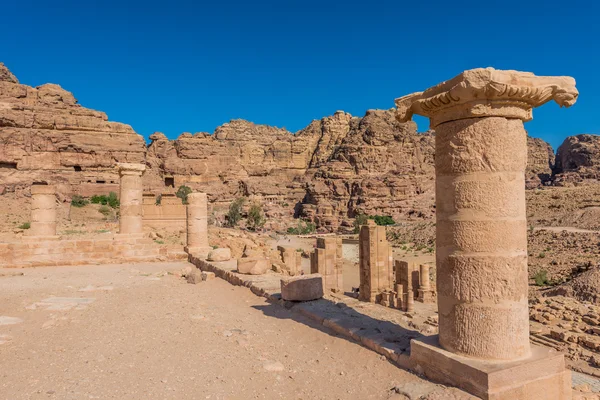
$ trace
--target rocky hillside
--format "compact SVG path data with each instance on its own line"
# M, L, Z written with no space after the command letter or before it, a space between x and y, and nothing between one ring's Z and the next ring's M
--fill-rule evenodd
M66 194L77 192L88 194L107 192L106 185L113 189L118 187L118 174L114 168L117 162L144 162L146 151L145 142L129 125L108 121L107 114L82 107L71 93L54 84L46 84L35 88L20 84L16 77L0 62L0 194L6 190L13 191L28 187L35 180L46 180L58 185L59 191Z
M33 181L46 180L57 184L62 195L105 193L118 190L118 174L115 167L118 162L145 162L148 168L144 177L145 189L158 194L186 185L208 193L216 214L222 213L233 199L243 196L262 203L274 228L286 228L295 216L309 218L326 230L351 230L353 217L358 213L388 215L397 220L432 220L434 216L434 132L417 133L415 123L397 123L393 110L369 110L362 118L340 111L331 116L312 121L307 127L294 134L286 130L241 120L233 120L217 128L214 133L184 133L175 140L168 140L161 132L150 135L150 145L128 125L108 121L106 114L79 106L72 94L51 83L34 88L19 84L16 78L4 65L0 64L0 191L26 191ZM526 182L529 189L561 182L594 178L600 161L598 136L581 135L568 138L559 150L554 171L554 154L551 147L541 139L528 138L529 155Z

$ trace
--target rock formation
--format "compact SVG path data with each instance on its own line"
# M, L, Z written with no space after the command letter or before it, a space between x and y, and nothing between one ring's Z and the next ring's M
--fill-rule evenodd
M294 134L287 130L240 120L233 120L217 128L214 133L184 133L174 141L159 132L150 135L150 145L128 125L108 121L106 114L79 106L72 94L51 83L35 88L20 84L4 65L0 67L0 193L27 188L34 180L55 184L59 198L77 193L86 196L118 191L117 162L146 163L144 190L157 195L184 185L208 194L211 213L223 214L232 200L244 196L263 205L270 229L287 229L295 216L313 220L322 231L353 231L353 219L357 214L390 215L396 220L433 220L435 216L433 159L435 132L418 133L413 122L399 123L390 110L370 110L361 118L339 111L328 117L313 121L305 128ZM597 149L598 138L589 134L568 138L559 150L557 161L558 181L579 180L593 175L600 158ZM549 145L541 139L528 138L527 189L553 183L554 154Z
M20 84L5 66L0 63L0 183L0 193L20 187L28 186L34 181L42 180L52 182L59 193L71 193L76 191L83 195L118 191L119 175L115 165L120 162L144 162L146 149L144 139L133 131L129 125L108 121L107 114L82 107L71 93L54 84L46 84L35 88Z

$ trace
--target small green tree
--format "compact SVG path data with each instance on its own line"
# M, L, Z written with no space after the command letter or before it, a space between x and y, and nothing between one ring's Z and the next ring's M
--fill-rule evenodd
M358 233L360 232L360 228L361 226L366 224L369 217L365 214L357 214L354 221L354 233Z
M266 219L261 205L256 203L251 206L249 210L247 219L248 223L248 227L253 230L256 230L263 227L266 222Z
M540 270L534 275L534 279L536 286L545 286L549 284L549 281L546 270Z
M192 193L192 189L187 186L184 185L180 186L175 195L181 199L183 204L188 204L187 199L188 195Z
M241 219L242 215L241 213L243 205L245 202L245 197L241 197L234 200L230 205L229 210L227 216L227 224L231 227L235 227Z

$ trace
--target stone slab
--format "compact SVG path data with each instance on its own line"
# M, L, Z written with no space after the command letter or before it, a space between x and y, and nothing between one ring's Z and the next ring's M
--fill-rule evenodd
M410 359L411 369L423 374L432 380L442 383L458 387L485 400L570 400L572 396L570 371L565 368L564 356L554 350L538 346L532 346L532 355L524 360L505 362L495 362L463 357L440 348L437 335L411 340Z
M321 274L311 274L307 275L304 275L288 278L281 279L281 296L283 300L292 301L307 301L316 300L323 297L324 294L323 289L323 280Z

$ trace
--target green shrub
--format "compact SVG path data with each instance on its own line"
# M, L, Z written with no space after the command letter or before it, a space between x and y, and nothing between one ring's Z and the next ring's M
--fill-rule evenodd
M540 252L542 253L539 253L538 258L545 258L546 256L544 252Z
M287 229L287 233L289 234L298 235L304 235L314 233L316 230L316 225L310 221L306 221L300 220L298 223L296 227L291 227Z
M384 216L376 215L372 217L369 217L374 220L377 225L381 226L394 225L395 223L391 216Z
M99 212L105 216L105 217L109 216L112 212L111 208L109 206L105 205L101 205L98 209L98 213Z
M253 204L250 208L248 212L247 223L248 221L248 227L253 230L256 230L263 227L266 222L266 219L261 205L257 204Z
M92 204L96 204L107 205L113 208L118 208L120 204L119 200L116 193L115 192L111 192L107 195L96 195L92 196L90 200Z
M20 229L26 230L24 229L30 229L30 222L26 222L17 227Z
M88 204L89 204L89 201L79 195L73 195L71 203L72 206L79 208L83 207Z
M175 195L181 199L183 204L187 205L188 204L187 199L188 195L192 193L192 189L187 186L184 185L180 186Z
M242 215L241 213L243 205L246 199L243 196L231 202L227 216L227 222L230 227L235 227L241 219Z
M534 279L536 286L545 286L549 284L549 281L546 270L540 270L534 275Z
M162 194L158 194L160 195L157 195L155 201L155 205L160 206L161 204L162 198Z

